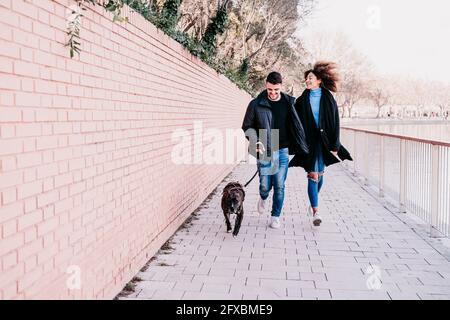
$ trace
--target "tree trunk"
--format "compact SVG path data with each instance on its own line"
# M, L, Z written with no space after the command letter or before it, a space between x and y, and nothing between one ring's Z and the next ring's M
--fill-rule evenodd
M378 106L377 105L378 111L377 118L380 118L381 116L381 111L382 107Z
M195 19L194 21L193 19L183 30L184 33L187 33L196 23Z
M342 119L345 118L345 105L342 105L341 109L342 109L341 117Z

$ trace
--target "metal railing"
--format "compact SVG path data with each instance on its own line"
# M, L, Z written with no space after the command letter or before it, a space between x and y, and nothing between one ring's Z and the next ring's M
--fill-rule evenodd
M373 131L346 127L341 127L341 141L349 149L354 161L344 163L344 167L357 176L362 176L366 185L377 185L380 197L388 196L398 200L400 212L409 212L416 215L430 225L430 237L437 237L442 236L449 237L450 233L450 143L441 142Z

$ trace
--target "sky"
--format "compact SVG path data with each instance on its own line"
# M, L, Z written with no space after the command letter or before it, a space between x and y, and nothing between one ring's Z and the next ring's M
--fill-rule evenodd
M401 75L424 79L430 81L438 80L450 84L450 1L442 0L348 0L316 0L316 5L313 13L307 18L306 23L299 26L299 35L309 37L318 31L332 32L341 31L350 39L355 47L368 57L378 71L384 75Z

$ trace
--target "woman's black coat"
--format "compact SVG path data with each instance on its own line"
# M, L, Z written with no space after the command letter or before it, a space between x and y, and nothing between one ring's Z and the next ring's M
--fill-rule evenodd
M338 151L338 157L342 160L352 160L350 154L341 144L339 138L340 125L339 122L339 114L336 102L332 94L327 89L323 88L320 101L319 122L319 127L318 129L311 109L310 100L310 90L306 89L299 98L295 101L295 108L299 117L305 132L307 145L310 153L306 155L295 155L289 164L290 167L301 166L308 172L314 171L314 167L319 145L322 145L324 163L327 166L340 162L330 151Z

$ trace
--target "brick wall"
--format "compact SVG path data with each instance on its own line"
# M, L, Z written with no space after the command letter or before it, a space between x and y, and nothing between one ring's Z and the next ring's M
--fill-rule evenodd
M128 24L112 23L112 16L99 7L86 11L83 21L81 56L70 60L66 46L66 10L73 0L0 0L0 188L1 194L0 221L0 299L113 298L232 169L235 164L174 164L170 155L178 141L171 139L175 129L186 129L185 135L193 132L195 120L202 121L203 131L214 127L224 134L226 128L239 129L249 97L223 76L219 75L141 17L127 8L123 13L131 19Z

